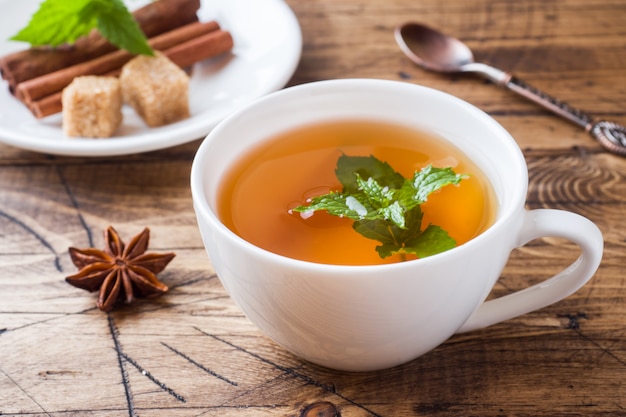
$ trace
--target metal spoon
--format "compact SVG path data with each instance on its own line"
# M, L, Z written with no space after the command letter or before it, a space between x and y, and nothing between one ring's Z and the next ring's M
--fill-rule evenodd
M626 156L626 128L619 124L605 120L595 121L591 116L528 85L511 74L485 64L475 62L472 52L465 44L458 40L426 26L416 23L406 23L397 27L394 32L396 41L402 50L412 61L428 70L439 72L467 72L480 74L500 86L505 87L582 127L603 146L609 151L619 155Z

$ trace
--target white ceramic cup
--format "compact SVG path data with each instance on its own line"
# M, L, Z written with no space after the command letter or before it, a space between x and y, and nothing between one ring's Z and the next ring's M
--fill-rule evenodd
M289 88L273 93L236 112L217 126L202 143L193 162L191 177L192 196L201 235L215 270L225 288L251 321L277 343L304 359L330 368L353 371L369 371L402 364L431 350L456 333L482 328L550 305L575 292L589 280L599 266L603 249L603 238L598 228L587 219L566 211L543 209L525 210L528 176L524 158L514 139L491 117L468 103L442 92L408 83L367 79L346 79L316 82ZM247 149L277 133L307 123L332 119L358 117L388 120L431 132L451 142L482 169L494 188L498 203L496 220L492 226L472 240L449 251L420 260L375 266L337 266L299 261L268 252L243 240L221 223L216 213L217 192L225 172ZM568 239L580 247L582 255L566 269L538 284L505 296L484 302L506 263L511 251L533 239L548 236Z

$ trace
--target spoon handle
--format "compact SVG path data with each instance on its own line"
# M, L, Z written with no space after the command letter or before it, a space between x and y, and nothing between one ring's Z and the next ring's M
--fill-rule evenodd
M510 74L506 74L506 77L500 80L499 84L504 86L509 89L562 117L582 127L604 147L611 152L619 155L626 156L626 127L616 123L607 121L599 121L595 122L591 116L531 86Z
M528 99L562 117L586 129L590 128L592 121L592 117L585 113L572 107L566 103L555 98L533 87L514 76L509 76L502 85Z

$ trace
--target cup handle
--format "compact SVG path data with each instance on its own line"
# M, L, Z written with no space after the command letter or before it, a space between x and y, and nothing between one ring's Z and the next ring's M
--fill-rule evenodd
M456 333L461 333L486 327L527 313L550 305L570 295L579 289L593 276L601 261L603 249L603 237L597 226L589 220L579 215L567 211L548 209L538 209L530 211L526 211L517 247L522 246L534 239L542 237L559 237L567 239L578 245L582 251L581 256L564 270L542 282L502 297L484 302L469 318Z

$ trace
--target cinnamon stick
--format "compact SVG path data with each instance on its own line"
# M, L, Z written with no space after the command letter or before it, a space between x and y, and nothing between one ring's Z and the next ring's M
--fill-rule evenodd
M27 106L33 115L37 118L42 118L46 116L62 112L62 91L50 95L38 101L27 103Z
M71 83L74 78L81 75L100 75L121 67L134 56L129 52L124 50L117 50L91 60L49 73L23 82L17 85L15 93L16 97L26 103L37 100L61 90ZM216 30L220 28L216 21L203 23L195 22L149 39L149 43L153 49L162 51Z
M82 62L92 59L118 49L94 30L89 36L80 39L73 45L53 49L49 48L32 48L16 52L0 58L0 72L3 78L8 81L10 90L14 91L17 84L30 79ZM200 0L160 0L151 3L133 12L134 16L145 35L149 38L193 22L198 21L196 13L200 6Z
M225 30L218 29L195 38L183 42L177 45L162 51L169 59L182 68L189 66L197 62L220 55L232 49L233 45L233 40L231 34ZM62 111L61 92L59 91L51 94L40 99L26 103L29 108L35 117L40 118ZM118 76L121 70L121 67L102 74L107 75Z
M218 30L203 35L167 49L163 53L171 60L181 68L187 67L197 62L220 55L232 49L233 45L233 40L231 35L228 31Z

